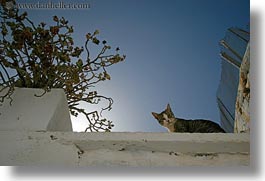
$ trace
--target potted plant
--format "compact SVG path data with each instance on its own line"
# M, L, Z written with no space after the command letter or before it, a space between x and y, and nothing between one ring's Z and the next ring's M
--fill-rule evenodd
M54 88L59 88L63 89L66 95L70 112L74 116L81 114L85 115L89 123L89 125L86 131L109 131L114 126L112 122L105 119L97 119L92 121L90 117L98 117L98 111L89 112L78 106L82 102L89 104L97 104L103 99L107 100L108 104L102 111L111 109L113 102L112 98L101 95L96 91L90 91L93 86L102 81L111 79L107 69L114 64L121 62L125 60L125 55L119 55L119 47L114 50L108 44L106 40L102 41L98 39L99 30L96 30L92 33L88 33L84 35L85 39L84 46L75 46L73 36L74 29L64 17L60 18L53 15L53 20L54 24L48 26L46 23L42 22L37 25L32 22L29 18L27 12L22 13L16 8L14 0L6 1L1 1L0 13L1 19L0 27L2 35L0 42L0 92L6 92L0 95L0 103L3 103L7 98L12 105L12 95L15 87L35 88L39 88L43 89L43 93L39 95L34 95L40 97ZM97 55L92 56L88 45L95 46L99 51Z

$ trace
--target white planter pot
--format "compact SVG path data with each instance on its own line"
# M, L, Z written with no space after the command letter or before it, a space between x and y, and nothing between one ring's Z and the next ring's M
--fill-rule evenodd
M11 95L13 100L10 106L10 100L6 99L3 104L0 108L0 131L72 131L72 126L66 97L62 89L53 89L49 92L40 97L34 96L43 94L44 90L43 89L21 88L15 88L15 92Z

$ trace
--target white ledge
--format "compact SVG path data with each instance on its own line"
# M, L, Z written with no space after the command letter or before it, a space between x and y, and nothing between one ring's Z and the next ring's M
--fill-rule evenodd
M205 134L197 133L193 134L185 133L84 133L62 132L18 132L0 131L0 139L1 145L0 156L0 161L1 165L55 165L90 166L146 166L150 167L163 166L188 166L193 165L216 166L241 166L243 165L248 166L250 161L249 154L250 150L249 139L249 134L229 134L217 133Z

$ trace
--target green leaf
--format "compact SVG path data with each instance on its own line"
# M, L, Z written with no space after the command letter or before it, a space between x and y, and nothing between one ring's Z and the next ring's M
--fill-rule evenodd
M40 25L42 28L45 27L46 23L42 22L41 21Z
M104 72L104 77L108 80L112 79L111 78L110 75L106 72Z
M13 28L17 25L13 22L6 22L6 24L11 28Z
M5 30L3 27L2 31L2 35L5 36L9 33L8 32L6 28Z
M20 16L19 17L20 20L24 20L28 14L26 13L28 12L25 12Z
M78 68L82 68L83 64L83 61L80 59L79 59L76 64L78 67Z
M95 30L94 34L92 35L94 36L99 34L99 30Z
M57 16L53 16L53 20L56 22L60 21L59 20Z
M92 41L94 41L92 42L98 45L100 42L95 36Z
M60 20L60 22L64 25L66 25L68 23L67 19L66 21L64 17L63 16Z
M87 39L90 39L91 38L91 34L89 33L87 33L86 36Z
M74 26L70 26L68 30L69 33L73 33L74 32L73 27Z

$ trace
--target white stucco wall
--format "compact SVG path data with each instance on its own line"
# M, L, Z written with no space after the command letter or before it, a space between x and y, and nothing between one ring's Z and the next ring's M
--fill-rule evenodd
M9 130L24 131L22 130L35 131L39 130L58 131L72 131L72 126L69 113L66 97L62 89L53 89L49 92L45 93L43 96L39 97L33 96L43 94L44 90L40 89L22 88L16 88L12 96L13 101L12 101L10 106L10 100L6 99L4 103L0 108L0 130L4 131Z
M41 94L43 90L23 89L17 89L13 95L13 102L11 106L7 103L0 107L0 165L28 165L32 166L39 165L78 166L144 166L148 167L169 166L189 166L193 165L212 166L247 166L250 162L249 134L230 134L214 133L210 134L170 133L77 133L71 132L71 123L66 99L62 90L58 89L53 90L42 97L35 97L34 94Z
M0 150L0 161L1 165L39 165L82 166L144 166L148 167L167 166L189 166L193 165L212 166L245 166L249 165L249 134L217 134L159 133L82 133L60 132L19 132L13 133L1 131L0 136L1 149Z

